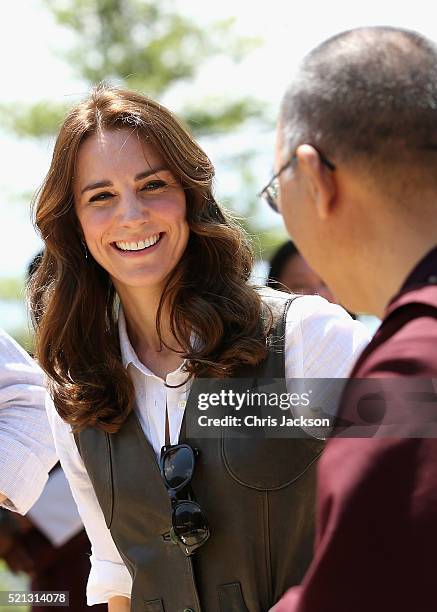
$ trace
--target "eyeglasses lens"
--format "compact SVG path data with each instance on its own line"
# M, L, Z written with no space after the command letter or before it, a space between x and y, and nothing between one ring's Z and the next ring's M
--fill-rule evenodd
M266 198L267 202L272 209L276 212L278 212L277 201L279 190L278 180L276 179L266 188Z
M194 469L194 459L193 452L189 449L184 447L180 447L168 452L165 458L163 468L165 478L168 485L171 489L179 489L189 482L192 477Z
M209 531L206 519L199 505L194 502L187 501L181 502L174 508L173 519L173 528L175 533L186 546L194 546L199 545L209 538Z
M206 517L198 503L194 499L190 484L194 474L196 451L188 445L177 445L173 447L163 447L161 454L161 473L164 479L172 505L172 527L171 532L175 538L174 543L183 546L183 553L189 556L210 537L210 533Z

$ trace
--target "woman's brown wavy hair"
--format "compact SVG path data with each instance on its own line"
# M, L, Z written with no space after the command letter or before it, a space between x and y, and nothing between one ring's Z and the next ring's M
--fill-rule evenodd
M36 356L49 378L50 389L58 414L77 431L90 425L112 433L117 431L133 407L133 385L121 361L117 324L117 297L110 276L91 256L85 257L81 231L74 207L72 184L79 147L86 138L102 129L130 128L157 150L185 191L190 235L186 250L165 286L157 315L157 329L160 334L160 319L164 305L170 307L171 329L182 350L190 375L198 377L223 377L231 375L241 366L258 364L267 354L265 341L269 326L268 317L262 316L262 304L258 293L248 283L253 261L251 248L241 229L217 204L212 193L213 167L207 156L182 125L166 108L136 92L98 85L87 99L72 110L65 119L56 142L50 169L35 199L34 212L35 223L45 243L45 252L29 288L30 303L36 330ZM193 330L200 341L193 348L189 340Z

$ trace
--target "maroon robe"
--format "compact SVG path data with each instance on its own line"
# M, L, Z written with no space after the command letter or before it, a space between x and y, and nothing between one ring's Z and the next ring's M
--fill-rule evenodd
M274 612L437 612L437 438L401 438L329 439L318 468L318 491L317 532L314 559L301 586L290 589L274 608ZM351 376L356 378L421 377L437 379L437 247L415 267L398 294L389 304L381 327L358 361ZM341 404L340 415L347 413L347 406Z

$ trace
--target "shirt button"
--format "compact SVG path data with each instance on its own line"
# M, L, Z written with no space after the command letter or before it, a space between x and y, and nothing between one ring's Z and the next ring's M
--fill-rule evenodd
M178 406L180 409L184 409L186 405L186 400L179 400L178 402ZM185 610L183 611L185 612Z
M192 609L190 608L186 608L182 611L185 612L196 612Z

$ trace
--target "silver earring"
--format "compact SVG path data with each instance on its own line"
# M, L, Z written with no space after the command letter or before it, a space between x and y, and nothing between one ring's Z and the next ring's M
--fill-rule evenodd
M87 261L88 257L88 251L87 246L84 240L82 239L81 241L83 249L84 249L85 258Z

